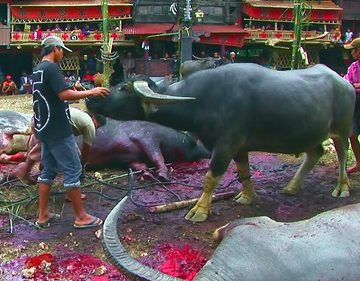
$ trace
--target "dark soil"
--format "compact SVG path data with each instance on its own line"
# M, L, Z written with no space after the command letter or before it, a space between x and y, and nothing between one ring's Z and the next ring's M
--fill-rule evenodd
M105 219L107 215L119 200L128 194L126 208L119 221L119 232L123 243L133 257L155 268L165 269L169 261L169 248L174 254L183 251L196 257L199 264L203 264L210 257L217 245L211 237L214 229L238 218L257 216L267 216L278 221L295 221L309 218L321 212L348 204L360 202L359 175L351 175L350 178L353 189L349 198L334 198L330 195L337 182L337 165L334 154L327 154L323 161L319 163L307 178L301 191L295 196L289 197L280 193L281 189L287 184L299 166L301 159L287 156L262 153L252 153L250 159L253 184L258 195L256 202L248 206L239 205L231 199L214 202L211 215L205 223L193 223L183 219L189 208L159 214L149 213L150 206L194 198L200 196L203 177L207 170L209 161L202 161L191 163L180 163L171 166L173 184L161 184L154 179L136 180L130 192L126 172L121 170L109 170L99 171L104 179L117 175L124 175L110 181L114 186L104 185L88 177L84 189L87 193L86 208L91 213ZM78 230L73 229L73 216L71 204L64 202L64 194L60 193L52 196L53 211L62 215L62 219L45 230L37 230L31 223L36 219L36 200L18 210L14 208L10 210L26 220L16 219L11 234L8 217L5 213L0 216L1 237L0 248L0 280L28 280L21 277L28 258L49 252L53 257L50 273L45 274L42 280L51 280L49 274L61 272L69 280L127 280L107 262L96 229ZM36 194L36 187L27 187L19 185L0 186L0 200L12 200ZM215 192L234 191L236 195L241 189L241 185L236 179L235 167L233 162ZM102 266L106 267L106 272L98 275L94 271ZM82 273L78 270L88 264L92 266ZM190 265L187 269L190 273L199 269ZM73 270L72 276L68 270Z

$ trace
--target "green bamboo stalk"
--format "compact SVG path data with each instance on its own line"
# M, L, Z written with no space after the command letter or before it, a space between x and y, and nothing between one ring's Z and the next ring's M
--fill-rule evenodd
M108 14L108 0L103 0L102 3L102 7L103 27L103 48L104 54L109 54L110 50L109 43L109 38L108 21L109 23ZM103 77L104 79L103 86L108 88L109 86L110 68L111 70L110 61L105 59L104 61L103 59Z
M292 54L291 65L291 69L298 69L300 66L300 51L301 43L302 23L302 0L294 0L294 7L293 11L294 19L294 38L292 46Z

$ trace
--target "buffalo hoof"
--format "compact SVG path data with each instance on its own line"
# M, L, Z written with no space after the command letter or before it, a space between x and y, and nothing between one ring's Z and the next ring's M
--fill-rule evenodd
M170 180L170 179L168 175L168 173L159 173L158 176L159 180L163 182L169 182Z
M282 189L281 193L286 195L290 195L292 196L297 194L298 190L299 189L288 187L284 187L286 188Z
M198 206L197 205L191 209L185 217L185 219L190 221L197 222L203 222L207 220L208 216L208 212L206 210L205 212L203 211L198 210Z
M345 197L349 197L350 194L349 189L350 188L346 188L340 189L341 188L337 188L332 192L332 196L335 197L339 197L343 198Z
M255 195L252 194L252 195L245 194L244 192L240 192L234 199L234 201L243 205L247 205L251 204L254 200Z

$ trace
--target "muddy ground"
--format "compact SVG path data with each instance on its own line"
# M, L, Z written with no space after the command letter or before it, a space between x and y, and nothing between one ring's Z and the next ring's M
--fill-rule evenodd
M359 174L350 175L350 180L353 187L350 198L332 198L331 193L337 182L337 167L336 158L333 152L328 152L307 178L302 189L296 196L290 197L279 193L295 173L302 159L289 156L264 153L252 153L250 157L252 180L258 196L256 202L248 206L240 205L230 199L214 202L212 212L207 222L194 224L185 220L184 216L189 208L163 213L155 214L148 211L153 206L197 197L201 192L201 185L209 163L205 160L192 163L178 163L170 165L172 184L160 184L157 180L150 178L143 179L139 173L134 176L136 180L134 186L129 186L127 171L122 169L108 169L88 172L83 191L88 195L85 204L88 211L104 219L121 198L128 195L126 209L119 221L119 232L123 243L132 256L155 268L163 268L169 257L164 254L164 247L171 248L174 252L191 248L202 263L211 256L216 246L211 236L214 229L228 222L239 218L257 216L267 216L278 221L295 221L305 219L324 211L348 204L360 202L360 179ZM36 186L27 186L15 181L0 187L1 212L0 219L0 280L31 280L23 277L24 269L29 268L29 257L34 257L47 252L50 256L51 267L47 269L37 267L36 280L128 280L108 263L103 251L99 231L95 229L77 230L73 228L73 215L70 203L65 202L60 182L55 188L51 201L52 211L61 215L61 220L51 225L50 229L38 230L31 224L35 221L37 207ZM241 184L236 180L235 167L232 163L215 192L224 192L233 191L236 195L241 189ZM189 261L187 271L195 271L199 269ZM103 177L103 183L97 181L94 177L95 172ZM23 202L10 205L8 201L15 201L20 199L28 199ZM3 172L12 167L8 165L0 167Z

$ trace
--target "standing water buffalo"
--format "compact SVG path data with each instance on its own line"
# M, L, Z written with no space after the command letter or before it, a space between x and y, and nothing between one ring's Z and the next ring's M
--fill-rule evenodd
M248 157L248 151L261 151L275 153L297 154L305 152L304 161L295 175L285 188L284 193L295 194L307 175L324 152L322 142L330 136L337 137L337 151L339 162L339 176L337 185L332 195L344 197L349 195L349 182L346 172L347 139L350 133L355 99L355 90L350 84L324 65L319 65L303 70L276 71L254 64L230 64L215 69L200 71L181 81L164 88L159 89L145 81L128 81L113 88L109 96L104 99L92 98L87 100L87 106L89 110L123 120L144 119L182 130L194 132L212 153L210 168L205 177L203 193L196 204L185 217L193 221L203 221L207 219L211 206L211 196L220 179L232 159L236 162L238 174L244 189L234 198L238 202L249 205L254 199L255 193L250 180Z
M180 73L182 78L184 78L190 75L191 74L202 70L215 68L221 65L221 58L216 59L218 58L206 57L208 58L197 58L197 60L189 60L182 63L180 67Z

